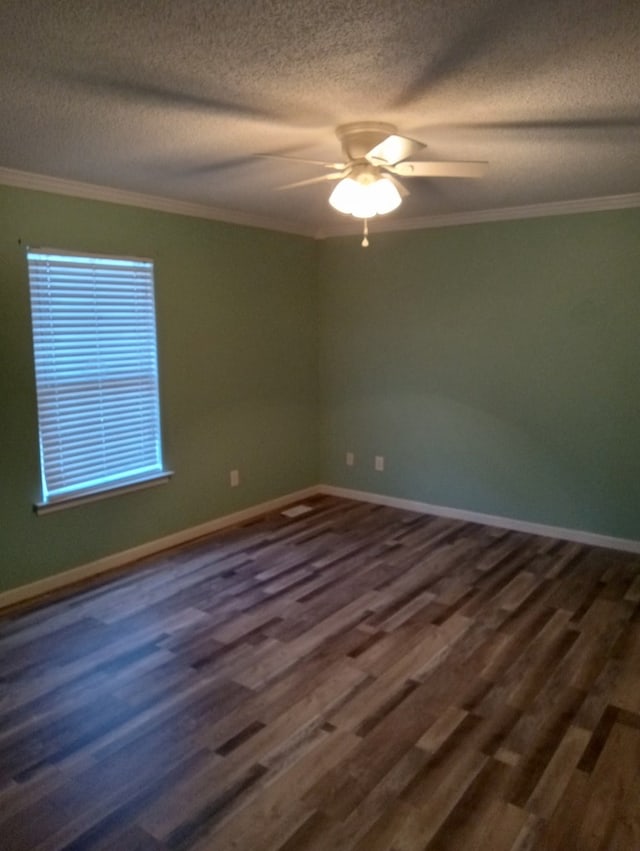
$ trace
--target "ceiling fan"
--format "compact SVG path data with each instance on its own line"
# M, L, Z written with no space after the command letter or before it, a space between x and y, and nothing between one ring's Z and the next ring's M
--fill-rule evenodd
M367 246L367 220L377 215L383 215L397 208L409 191L398 178L434 177L479 178L486 173L489 163L477 161L409 161L408 158L426 147L424 143L398 134L395 125L379 122L357 122L339 126L336 130L344 155L344 162L328 162L270 154L258 154L257 156L309 164L331 169L331 173L277 187L284 190L329 181L339 181L329 198L329 203L338 211L364 220L364 233L363 246Z

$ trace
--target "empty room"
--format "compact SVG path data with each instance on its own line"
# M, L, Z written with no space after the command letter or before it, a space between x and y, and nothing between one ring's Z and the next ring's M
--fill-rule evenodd
M640 7L637 3L399 0L354 2L5 0L0 6L0 457L0 849L13 851L639 851L640 838Z

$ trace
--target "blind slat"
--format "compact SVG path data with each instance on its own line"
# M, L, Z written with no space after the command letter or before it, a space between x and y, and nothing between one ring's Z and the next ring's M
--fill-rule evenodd
M98 476L118 474L143 466L159 471L155 456L150 453L145 457L132 451L118 456L108 456L104 458L102 463L93 463L79 459L74 462L55 464L47 468L47 473L52 483L57 487L64 487L72 482L81 482L89 478L94 478Z
M82 486L80 489L77 483L72 483L65 485L61 485L56 491L56 497L60 497L65 496L98 491L101 489L106 489L115 483L120 482L134 483L150 477L156 473L161 472L161 468L157 468L148 466L143 466L130 471L122 472L116 472L86 480L82 482Z

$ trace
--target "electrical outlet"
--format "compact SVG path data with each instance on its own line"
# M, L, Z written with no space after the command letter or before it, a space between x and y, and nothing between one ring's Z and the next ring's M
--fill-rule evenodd
M240 477L239 470L235 469L230 471L230 483L231 487L235 487L239 486L240 482Z
M375 470L378 471L384 471L384 457L382 456L375 456L374 465Z
M346 465L351 467L354 466L354 453L350 451L346 453Z

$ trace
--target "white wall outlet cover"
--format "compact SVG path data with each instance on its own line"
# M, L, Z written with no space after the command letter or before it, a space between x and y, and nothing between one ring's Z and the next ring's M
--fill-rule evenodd
M349 466L354 466L354 453L352 452L347 452L346 455L346 465Z
M383 471L384 469L384 457L382 456L375 456L374 466L376 471Z
M230 485L233 487L239 486L240 482L240 477L239 470L230 470Z

